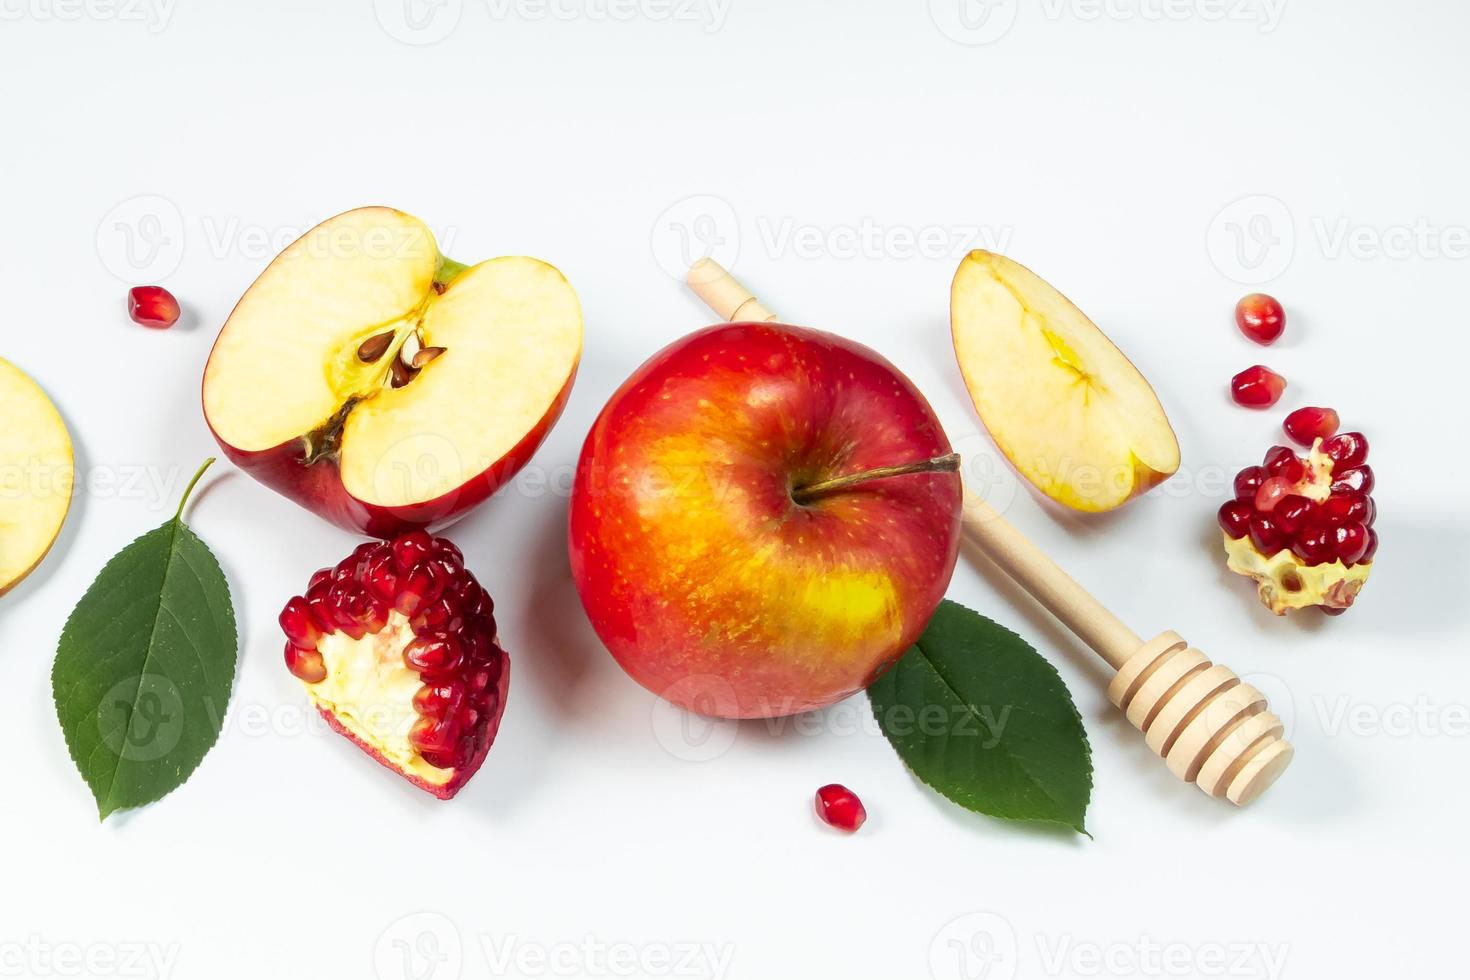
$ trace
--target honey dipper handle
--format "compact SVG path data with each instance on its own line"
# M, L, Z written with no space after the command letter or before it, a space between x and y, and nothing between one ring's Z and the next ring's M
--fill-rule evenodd
M768 322L776 319L776 315L760 303L753 294L717 262L709 258L702 258L692 265L686 277L687 282L692 290L722 321L753 321Z
M962 517L965 532L995 563L1116 670L1144 646L1140 638L983 500L966 489Z

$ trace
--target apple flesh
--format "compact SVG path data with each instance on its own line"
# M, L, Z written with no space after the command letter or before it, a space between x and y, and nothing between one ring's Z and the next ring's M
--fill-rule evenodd
M1179 445L1156 395L1139 371L1073 303L1041 278L1007 257L976 249L962 261L953 281L951 300L952 338L965 383L980 417L1001 451L1031 483L1053 500L1082 511L1110 511L1168 478L1180 465Z
M74 460L71 440L61 416L43 390L19 368L0 357L0 407L5 421L0 427L0 596L15 586L38 566L57 539L68 512L74 485Z
M369 207L330 218L283 251L247 291L222 329L203 374L203 404L207 422L228 458L262 482L343 528L385 538L415 527L441 526L487 498L526 464L565 406L580 357L583 327L577 296L556 268L529 257L501 257L467 267L442 257L430 231L416 218L389 208Z
M916 640L943 596L956 563L962 486L956 472L923 472L868 480L810 498L804 491L838 478L945 456L951 446L927 401L893 365L866 347L823 332L773 322L714 325L676 342L653 356L620 387L599 415L584 444L576 474L570 511L569 548L574 581L596 632L626 672L653 692L692 711L724 717L773 717L823 707L866 687Z

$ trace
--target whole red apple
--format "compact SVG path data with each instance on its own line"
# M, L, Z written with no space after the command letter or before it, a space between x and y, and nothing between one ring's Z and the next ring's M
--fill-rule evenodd
M202 398L207 424L229 458L263 483L341 527L385 538L416 527L441 526L480 502L515 475L537 449L564 407L580 357L583 325L575 292L556 268L529 257L500 257L468 267L441 256L431 231L416 218L391 208L367 207L340 214L313 229L278 255L239 301L220 333L204 371Z
M725 717L773 717L826 706L864 688L916 641L947 588L956 561L962 491L947 438L926 400L904 375L872 349L827 333L775 323L730 323L706 328L669 345L641 366L613 395L587 436L576 474L570 511L569 549L574 580L595 630L623 668L646 688L688 709ZM926 471L892 475L872 472L895 466Z

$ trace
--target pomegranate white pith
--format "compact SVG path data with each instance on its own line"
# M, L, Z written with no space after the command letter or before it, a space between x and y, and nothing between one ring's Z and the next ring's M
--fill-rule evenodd
M330 724L384 764L440 798L451 797L480 765L495 735L504 706L509 658L497 643L492 601L463 565L459 550L446 540L415 530L389 543L367 542L334 568L317 571L304 595L289 599L279 619L287 638L285 657L288 669L306 685L310 699Z

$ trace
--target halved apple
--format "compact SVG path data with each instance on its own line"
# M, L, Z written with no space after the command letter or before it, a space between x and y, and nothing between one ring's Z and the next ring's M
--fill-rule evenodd
M485 499L524 466L563 410L582 351L582 320L577 296L558 269L533 258L501 257L467 267L441 256L430 230L416 218L393 209L368 206L326 220L282 252L251 286L224 325L205 368L202 399L207 422L226 454L255 478L343 528L386 537L414 527L441 526Z
M51 400L34 381L8 361L0 357L0 412L5 422L0 427L0 596L11 589L39 565L57 538L68 512L74 485L74 461L72 445L66 426Z
M1024 476L1047 496L1078 510L1093 512L1112 510L1174 474L1180 463L1179 446L1156 394L1138 370L1073 303L1030 270L1001 255L975 249L961 262L952 284L951 311L953 343L965 383L980 417L999 448Z

